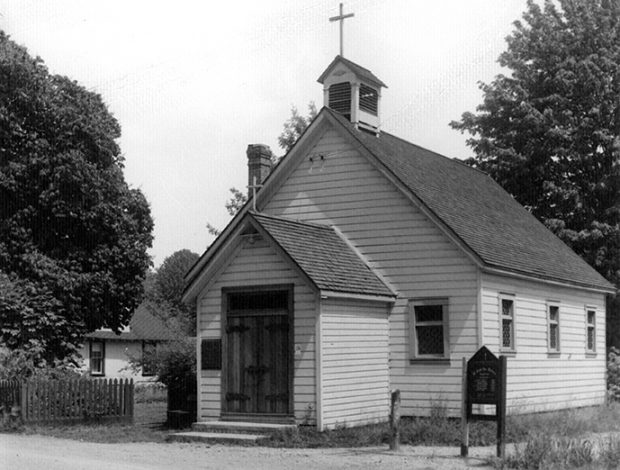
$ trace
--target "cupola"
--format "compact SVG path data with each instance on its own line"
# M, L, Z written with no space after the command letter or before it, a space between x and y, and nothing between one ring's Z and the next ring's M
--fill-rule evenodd
M324 94L324 105L342 114L360 130L378 134L380 129L380 111L381 87L388 87L370 71L339 55L338 54L318 79L319 83L323 84Z

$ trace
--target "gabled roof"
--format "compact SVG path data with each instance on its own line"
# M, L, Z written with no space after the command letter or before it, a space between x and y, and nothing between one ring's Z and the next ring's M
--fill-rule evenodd
M345 117L325 107L322 111L330 115L386 169L478 256L484 265L539 278L586 287L614 291L614 287L516 201L488 175L457 160L453 160L384 132L376 136L357 130Z
M125 341L166 341L179 339L181 337L176 334L165 325L163 321L156 317L148 310L147 306L143 302L136 310L131 318L128 331L117 334L111 331L103 330L98 330L86 335L87 338L96 339L105 339Z
M397 296L385 284L365 263L333 228L323 225L290 220L252 212L248 215L255 221L307 276L319 291L325 291L393 298Z
M322 84L333 68L338 62L342 62L344 64L353 72L360 77L370 82L383 87L387 88L387 85L384 83L369 70L339 55L337 55L317 80L318 82Z

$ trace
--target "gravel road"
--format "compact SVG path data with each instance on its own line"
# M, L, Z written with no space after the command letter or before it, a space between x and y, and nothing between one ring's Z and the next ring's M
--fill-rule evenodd
M282 449L198 444L170 443L159 444L153 443L103 444L76 441L43 436L0 434L0 469L39 470L145 470L149 469L200 470L204 469L239 470L243 469L260 470L286 470L299 468L304 470L327 469L401 469L432 470L438 469L461 470L474 468L479 469L490 469L482 459L493 454L493 448L478 448L470 449L471 458L464 460L458 457L459 448L415 447L404 446L399 453L390 452L383 448L330 449Z

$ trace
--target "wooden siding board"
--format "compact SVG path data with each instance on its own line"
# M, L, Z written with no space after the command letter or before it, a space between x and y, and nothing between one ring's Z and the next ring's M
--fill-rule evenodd
M389 372L389 323L386 306L381 304L366 304L360 301L342 300L329 300L321 302L321 341L323 349L322 362L322 405L323 423L325 427L333 427L338 424L353 425L387 419L388 410ZM379 341L369 343L364 340L364 335L370 332L371 337Z
M399 293L399 298L390 312L389 321L390 384L392 388L401 388L403 409L426 409L430 395L442 393L448 385L460 391L460 357L472 355L477 348L477 326L476 319L477 291L476 266L432 222L407 199L364 157L335 131L328 129L309 152L313 154L324 154L326 158L319 172L316 162L311 172L309 160L302 161L267 204L263 211L271 215L335 225L368 261ZM409 363L408 312L407 299L414 297L448 297L450 301L450 333L452 362L447 366L438 368ZM336 335L343 342L355 342L357 338L363 340L377 340L375 333L364 330L346 332L341 327ZM454 410L453 416L459 416L460 396L450 394L450 405ZM332 371L341 374L347 372L347 366L331 363ZM421 383L426 387L424 394L414 393ZM324 341L335 336L324 328ZM371 372L378 373L377 364L369 365Z
M308 417L308 409L315 410L314 344L313 346L315 314L314 293L277 253L269 245L265 240L259 240L252 244L245 244L237 255L210 286L200 294L198 301L200 318L200 338L221 338L221 299L222 287L246 287L270 284L294 284L294 296L295 328L293 349L297 348L302 352L294 359L294 413L297 420L305 420L313 425L315 418L314 413ZM199 420L221 416L221 375L219 371L201 371L200 392L201 399Z
M580 290L541 284L530 281L511 279L501 276L482 273L482 317L485 342L491 350L498 353L499 337L498 299L500 293L515 294L515 318L516 354L508 359L508 411L514 413L558 409L567 407L600 405L605 399L605 304L603 295ZM547 345L547 304L549 300L558 301L560 308L560 351L558 355L549 355ZM597 306L597 334L596 343L599 353L594 357L585 357L585 305Z

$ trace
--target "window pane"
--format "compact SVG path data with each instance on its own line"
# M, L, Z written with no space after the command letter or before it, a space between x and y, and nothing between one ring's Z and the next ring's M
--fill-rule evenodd
M419 305L415 307L416 323L421 322L442 322L442 313L443 309L442 305Z
M558 322L558 317L559 307L555 306L550 306L549 309L549 313L550 321Z
M432 326L420 326L416 327L418 350L418 354L423 355L429 354L436 355L444 355L443 325L434 325Z
M594 351L595 347L595 341L594 328L592 327L588 327L587 332L587 349L591 351Z
M505 348L512 348L513 344L512 343L512 320L503 319L502 322L502 346Z
M513 314L513 301L508 299L502 299L502 315L507 316L512 316Z
M271 309L288 309L288 291L267 291L265 292L233 293L229 294L228 303L228 307L229 311L244 310Z
M588 324L593 325L595 324L595 312L593 311L588 311L587 314L587 318Z
M559 349L558 348L558 326L557 324L554 324L550 325L550 334L549 343L550 349L555 350Z

